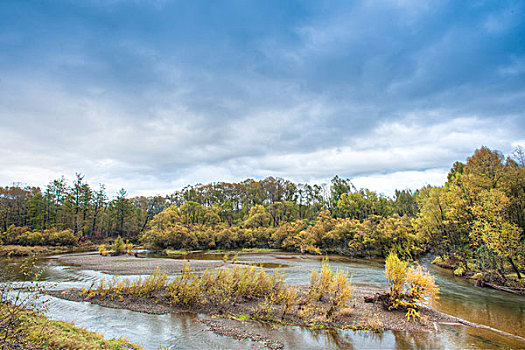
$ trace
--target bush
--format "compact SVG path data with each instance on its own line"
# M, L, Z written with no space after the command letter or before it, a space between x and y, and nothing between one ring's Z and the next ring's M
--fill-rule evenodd
M113 244L112 249L116 254L122 254L124 251L124 243L122 239L119 235Z
M63 231L57 231L54 227L53 229L45 230L44 233L48 238L48 245L65 245L72 246L78 244L78 238L71 229L61 230Z
M56 246L72 246L78 244L78 237L75 236L72 230L68 229L59 231L55 228L48 229L43 231L32 231L25 227L16 227L12 225L8 228L7 232L3 233L1 239L4 244L8 244L28 246L47 246L51 245Z
M109 255L108 254L108 252L105 244L103 244L98 247L98 252L99 250L100 255L105 256Z
M348 274L346 271L338 269L335 274L329 265L327 260L324 260L320 273L319 273L314 269L310 276L310 285L308 289L308 302L314 306L316 302L319 302L327 298L328 309L324 312L327 319L329 319L339 310L346 308L349 301L352 295L353 288L352 284L348 280Z
M234 304L257 300L259 305L251 310L253 318L266 321L281 322L285 317L295 313L307 321L326 322L334 316L341 316L348 311L348 302L351 296L352 287L347 278L347 273L340 270L334 273L325 261L321 275L326 277L326 286L318 283L320 279L312 278L315 286L310 286L309 292L303 292L300 288L284 284L284 275L277 271L269 275L263 268L234 266L230 268L220 268L216 270L207 270L200 274L192 270L189 265L185 264L180 275L168 282L166 274L158 271L152 276L132 282L128 279L120 281L116 278L108 282L102 281L91 289L82 289L81 294L90 298L95 297L102 299L107 298L123 300L124 296L144 297L164 299L173 306L189 308L198 308L205 307L214 309L219 313L228 312ZM319 302L319 295L312 292L321 290L325 302Z
M420 317L418 310L418 304L427 304L432 303L438 299L437 295L439 290L435 283L435 278L419 266L413 267L408 267L408 262L400 260L396 254L392 252L387 258L385 266L385 274L390 283L389 302L388 308L391 309L407 308L406 319L415 319Z

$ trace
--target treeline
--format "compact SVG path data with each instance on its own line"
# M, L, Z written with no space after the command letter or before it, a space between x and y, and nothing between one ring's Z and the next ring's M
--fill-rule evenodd
M74 182L69 186L64 177L51 181L43 191L39 187L24 186L17 184L0 188L0 231L6 232L12 231L14 227L25 227L30 231L45 231L50 229L63 230L71 230L77 238L101 238L119 235L124 236L135 236L145 229L148 221L171 204L165 196L137 197L127 198L127 193L123 188L110 200L103 184L95 190L86 182L81 174L77 174Z
M122 189L110 200L103 184L96 189L84 181L84 176L77 174L74 182L70 186L64 177L51 181L45 189L17 184L0 188L0 231L7 232L10 227L25 227L31 231L43 231L53 228L59 230L72 230L75 236L82 238L123 237L132 238L144 232L153 217L167 208L174 205L192 217L192 223L206 223L204 218L211 213L217 216L217 222L229 226L240 226L248 217L251 209L262 205L270 217L270 226L277 227L283 223L301 220L308 224L314 222L322 210L331 210L335 217L343 217L363 219L371 215L389 216L395 213L414 216L417 211L417 194L410 191L397 191L395 199L391 199L368 190L355 191L349 179L334 177L329 185L296 184L284 179L269 177L260 181L249 179L239 183L218 183L188 186L167 196L141 196L128 198L126 190Z
M258 205L252 207L242 222L231 226L223 223L214 207L206 207L194 202L186 202L180 208L174 205L159 214L152 220L148 230L141 236L142 242L155 249L173 248L178 249L223 249L265 247L320 254L326 252L356 256L386 256L391 251L395 251L404 256L411 257L421 252L413 224L413 217L394 215L387 217L372 215L363 220L348 218L334 218L329 210L322 210L312 222L291 217L286 218L282 217L278 226L273 226L275 221L266 206Z
M517 148L514 159L482 146L464 163L456 162L450 171L446 185L439 187L428 186L416 191L397 191L392 199L367 190L355 190L350 181L334 177L329 187L296 185L283 180L269 178L259 187L249 181L239 184L240 188L251 189L239 192L254 194L248 201L242 196L224 196L223 187L214 185L189 187L179 193L181 200L155 217L142 237L143 241L153 247L162 248L170 247L180 249L215 248L270 247L306 252L333 252L356 256L385 256L391 251L410 257L426 251L434 251L459 274L487 271L504 279L510 267L520 279L525 255L525 174L523 149Z

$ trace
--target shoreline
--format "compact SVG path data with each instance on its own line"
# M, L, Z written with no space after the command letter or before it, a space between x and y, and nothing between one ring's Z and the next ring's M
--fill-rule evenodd
M418 321L407 321L405 311L399 310L387 311L378 304L364 302L364 297L372 295L383 291L371 288L355 287L350 308L351 312L347 315L341 316L331 321L324 321L313 323L301 319L295 316L287 318L281 322L268 322L278 325L294 326L314 328L327 328L350 329L377 332L389 330L398 331L430 332L435 330L434 322L442 322L459 323L456 318L425 307L420 308L422 319ZM88 302L106 307L131 310L132 311L158 315L165 314L185 312L197 313L228 318L240 317L247 320L256 321L261 321L251 315L251 310L256 307L259 300L245 301L229 307L228 311L222 311L213 306L199 307L183 307L173 306L160 294L154 298L148 297L134 297L122 299L116 296L109 295L103 299L96 297L83 296L80 289L71 289L47 291L51 296L75 302Z
M33 246L11 245L0 245L0 258L8 258L29 257L35 255L35 254L40 257L52 257L53 255L69 253L77 253L96 250L97 246L93 244L87 244L89 245L69 246Z
M405 311L399 310L387 311L378 304L364 302L364 296L370 296L372 292L380 293L380 289L359 287L354 290L352 313L335 321L312 324L293 318L296 322L267 322L251 317L250 310L257 305L257 302L238 303L228 312L221 313L212 307L204 308L186 308L173 306L164 300L150 297L136 298L137 297L122 300L110 297L103 299L86 297L81 295L81 290L75 288L71 289L47 291L49 295L66 300L77 302L87 302L105 307L158 315L184 313L204 314L210 318L199 321L208 326L208 330L220 335L228 336L237 339L247 339L258 342L270 349L282 349L282 344L254 333L251 326L254 322L270 324L277 327L291 326L314 329L352 329L357 331L381 333L385 331L436 332L436 324L459 325L491 331L503 336L525 343L525 338L514 334L481 324L475 323L450 315L438 311L432 308L425 307L419 308L422 318L417 321L408 321L405 316ZM381 324L379 329L370 326Z
M508 286L493 282L485 281L481 278L475 278L476 272L465 273L461 275L457 275L453 272L456 268L455 266L443 261L433 261L432 264L446 270L452 271L455 277L463 278L468 281L473 281L473 283L476 287L487 288L496 290L512 294L518 295L525 296L525 288Z
M449 323L452 319L444 316L429 308L421 308L420 312L423 317L420 321L407 321L405 315L406 311L399 310L387 311L379 304L365 302L365 297L371 297L378 293L385 293L381 288L370 286L354 286L349 307L345 315L329 321L320 322L315 326L338 328L347 328L374 331L390 330L427 332L435 329L433 322L445 321ZM70 255L55 257L61 261L75 268L93 270L115 275L150 275L160 270L168 274L179 274L185 263L189 262L192 270L199 273L206 269L225 268L241 265L229 261L158 258L139 258L127 255L115 256L103 256L96 253L83 255ZM81 294L81 290L77 289L62 290L49 291L50 294L56 297L73 301L85 301L107 307L129 310L153 314L162 314L182 312L192 312L212 315L223 314L223 316L250 315L261 300L244 300L233 306L228 308L227 313L220 309L209 305L202 307L173 307L160 291L155 298L135 297L108 296L102 299L95 297L90 298ZM302 319L295 314L282 320L284 324L307 327L311 327L311 320ZM306 286L298 286L304 293ZM319 307L324 308L325 304L319 303Z
M149 275L161 270L168 274L176 274L181 272L185 261L191 261L191 267L196 271L202 271L213 268L230 266L235 265L230 262L225 262L222 260L192 260L164 258L138 258L132 255L103 256L98 253L79 255L50 256L50 258L57 259L66 264L72 267L87 270L93 270L113 275Z
M406 321L405 311L398 310L390 311L383 309L381 305L373 303L364 303L364 297L372 297L377 293L385 293L382 289L375 287L354 286L349 315L334 322L321 322L316 325L320 328L347 328L359 330L378 331L388 330L397 331L432 332L436 330L436 323L461 325L489 330L525 343L525 338L480 324L473 323L454 316L442 313L432 308L421 308L420 312L423 317L421 321ZM185 262L190 262L191 268L198 272L208 269L223 267L231 267L237 265L221 260L206 260L155 258L139 258L132 256L103 256L95 254L59 256L55 258L76 268L83 269L96 270L115 275L128 275L151 274L157 272L157 267L169 274L176 274L180 273ZM220 316L221 323L229 319L235 319L241 316L242 320L247 320L246 315L250 315L252 309L257 306L258 300L240 303L227 312L211 307L185 308L172 306L166 301L161 301L150 298L137 298L133 297L129 300L116 297L112 300L108 297L101 301L98 297L88 298L80 295L80 290L57 290L48 292L53 296L72 301L85 301L107 307L121 309L126 309L138 312L154 314L164 314L186 312L205 314L209 316ZM280 324L312 328L311 324L306 323L295 317ZM222 325L217 325L209 330L221 329ZM258 320L248 317L250 323Z

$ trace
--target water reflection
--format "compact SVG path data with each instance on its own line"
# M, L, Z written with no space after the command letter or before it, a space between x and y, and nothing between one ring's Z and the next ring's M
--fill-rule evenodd
M472 322L483 324L513 334L525 337L525 297L486 288L475 287L473 284L464 279L453 276L452 272L433 265L428 264L427 267L436 277L436 281L440 286L440 300L437 308L442 312L460 317Z

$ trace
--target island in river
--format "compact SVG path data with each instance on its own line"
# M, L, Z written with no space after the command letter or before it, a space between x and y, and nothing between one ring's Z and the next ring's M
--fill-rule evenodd
M471 323L458 318L441 313L431 308L420 307L421 319L408 321L403 310L387 310L377 303L366 303L365 298L384 293L383 289L371 286L358 285L352 290L350 309L330 319L318 319L314 322L302 318L295 312L280 320L282 324L322 328L343 328L362 329L372 331L392 330L396 331L431 332L436 330L436 323L459 324L493 330L503 335L518 338L519 337L484 326ZM262 339L259 334L254 334L250 326L258 318L253 315L260 300L249 300L229 305L227 310L211 306L175 307L159 293L155 297L147 296L121 298L117 295L93 296L79 289L70 289L50 292L57 297L74 301L87 301L107 307L124 309L153 314L161 314L188 311L222 316L205 320L211 331L236 338L260 340L270 348L279 348L279 344L269 339ZM226 269L237 266L247 265L218 259L214 260L190 260L163 258L142 258L123 256L104 256L93 254L91 255L66 255L58 257L62 262L80 269L86 269L121 275L152 274L160 268L169 274L180 274L188 260L192 270L201 272L207 269L221 268ZM304 293L308 286L301 285L297 287ZM271 254L278 258L280 253L276 252Z

